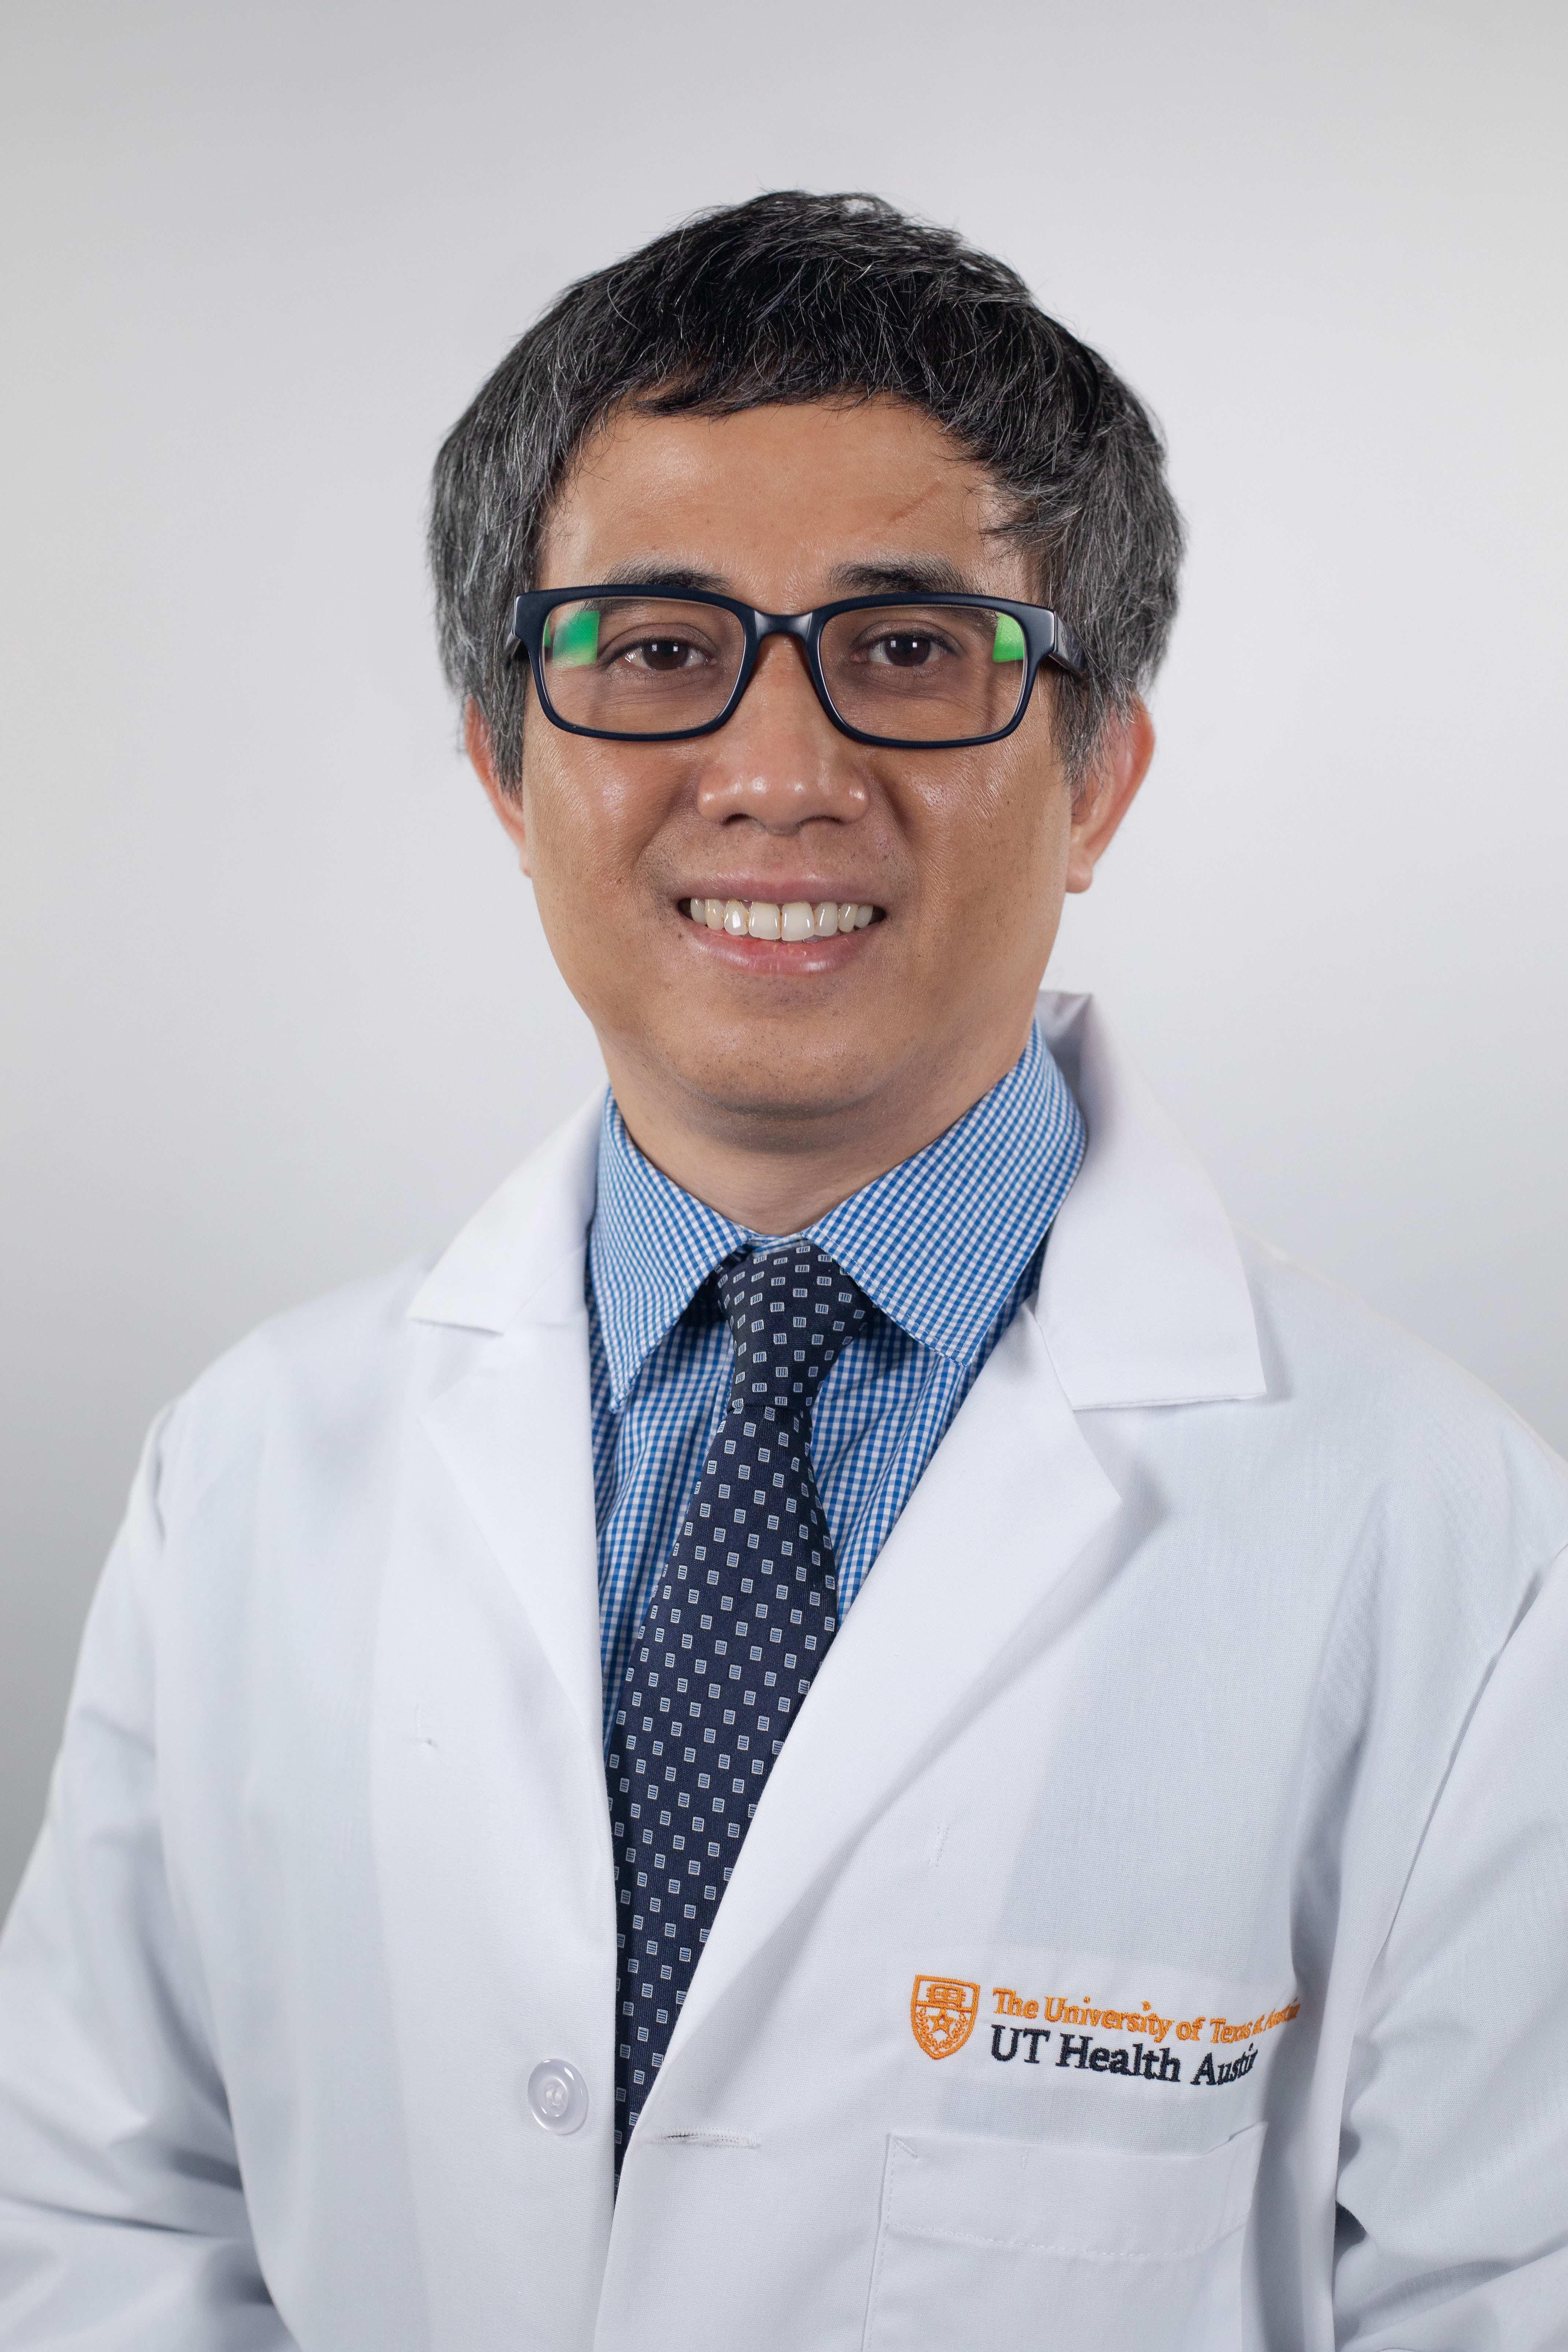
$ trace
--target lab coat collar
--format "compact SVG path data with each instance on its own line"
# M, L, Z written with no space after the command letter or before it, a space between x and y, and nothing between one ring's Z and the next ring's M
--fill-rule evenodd
M1058 1212L1045 1258L1036 1313L1058 1380L1074 1411L1260 1398L1267 1391L1250 1293L1229 1220L1205 1172L1124 1052L1112 1039L1092 997L1047 992L1038 1001L1041 1028L1083 1115L1089 1140L1076 1181Z
M598 1135L605 1092L599 1087L502 1184L441 1255L406 1310L411 1320L500 1335L521 1322L554 1326L572 1321L584 1310L584 1268L586 1234L595 1208Z
M411 1319L477 1335L463 1374L435 1394L421 1414L425 1428L519 1601L554 1674L569 1698L596 1775L602 1752L603 1714L587 1317L584 1281L584 1236L594 1208L595 1152L602 1094L595 1094L514 1173L458 1237L423 1285L408 1309Z
M1036 1307L1039 1328L1065 1397L1075 1411L1261 1397L1265 1385L1248 1286L1227 1218L1210 1181L1107 1027L1091 997L1046 992L1037 1008L1042 1032L1083 1114L1089 1139L1083 1163L1055 1220ZM563 1326L583 1314L584 1234L593 1213L602 1089L598 1091L515 1172L449 1246L410 1306L412 1319L500 1334L520 1324Z

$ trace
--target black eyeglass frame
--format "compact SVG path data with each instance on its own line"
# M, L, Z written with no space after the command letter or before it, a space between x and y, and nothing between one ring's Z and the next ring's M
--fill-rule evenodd
M961 593L884 593L845 598L793 615L765 613L717 592L638 585L626 582L521 593L513 602L506 653L510 660L526 652L541 706L550 721L563 731L599 740L637 742L684 741L715 732L731 719L751 681L762 641L773 634L794 637L802 645L814 690L830 722L847 737L869 746L901 750L942 750L976 747L1003 740L1019 726L1028 708L1039 667L1044 661L1077 677L1087 672L1082 651L1072 632L1049 607L1004 598ZM952 739L911 739L872 734L851 724L834 708L818 650L823 628L836 615L852 611L911 605L976 608L1007 614L1018 625L1026 642L1027 668L1017 708L1005 727L983 734ZM722 711L701 725L668 732L635 733L589 728L562 718L552 704L543 676L543 631L550 612L558 606L598 598L632 599L714 605L731 613L742 625L745 642L736 683Z

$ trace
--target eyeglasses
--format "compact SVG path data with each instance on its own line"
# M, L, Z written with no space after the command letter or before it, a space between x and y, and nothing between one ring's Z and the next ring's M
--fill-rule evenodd
M960 748L998 740L1023 719L1040 663L1081 676L1084 657L1072 635L1051 610L1031 604L944 593L914 597L884 594L843 599L798 614L765 614L724 595L704 591L611 585L532 592L514 601L508 652L526 655L543 711L562 730L595 738L644 742L689 739L714 731L732 716L752 677L763 637L791 635L801 644L816 696L833 725L857 741L890 748Z

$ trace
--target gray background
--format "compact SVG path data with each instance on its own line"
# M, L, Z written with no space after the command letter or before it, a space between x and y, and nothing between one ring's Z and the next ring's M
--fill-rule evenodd
M426 469L444 428L550 291L700 205L779 184L874 187L997 248L1144 390L1163 417L1194 539L1185 613L1156 706L1163 750L1132 824L1064 932L1058 972L1098 986L1241 1219L1468 1362L1559 1445L1566 1440L1563 641L1563 10L1546 5L983 5L795 0L787 9L473 0L89 5L8 0L0 61L4 914L4 1524L0 1571L0 1902L33 1836L83 1612L150 1414L257 1318L447 1235L595 1075L594 1042L547 961L527 890L460 760L431 650L420 544Z

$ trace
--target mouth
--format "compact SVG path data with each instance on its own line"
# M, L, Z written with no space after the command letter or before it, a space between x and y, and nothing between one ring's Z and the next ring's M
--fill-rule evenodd
M806 902L695 897L677 903L696 925L734 938L803 945L863 929L885 918L885 910L865 902L837 901Z

